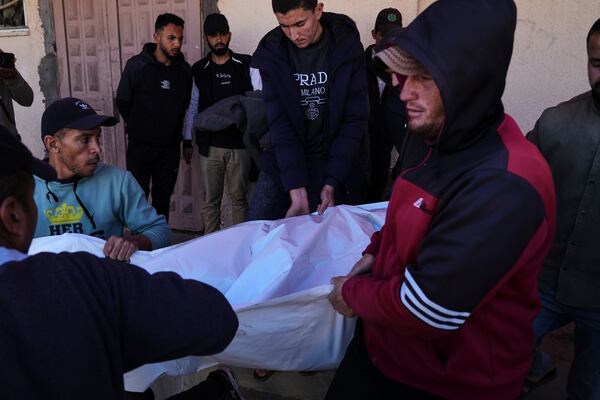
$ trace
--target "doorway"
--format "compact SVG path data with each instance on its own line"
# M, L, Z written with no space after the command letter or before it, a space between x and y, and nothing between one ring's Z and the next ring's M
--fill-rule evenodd
M203 42L201 32L201 0L52 0L59 80L58 84L60 97L70 96L80 98L90 103L100 113L117 117L120 123L113 128L103 128L104 162L125 168L126 141L123 124L116 106L116 93L122 70L129 58L140 52L144 43L152 41L155 20L158 15L169 11L185 19L184 43L182 51L190 65L200 59L203 53ZM202 231L201 201L202 197L199 172L199 157L193 157L192 165L188 166L182 161L176 188L171 200L170 226L175 229Z

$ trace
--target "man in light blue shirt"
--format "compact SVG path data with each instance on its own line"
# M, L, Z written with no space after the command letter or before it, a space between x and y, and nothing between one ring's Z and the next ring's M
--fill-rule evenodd
M34 198L38 208L38 222L34 237L53 236L68 233L82 233L106 239L104 254L111 259L127 261L136 250L152 250L171 245L171 232L164 217L149 205L142 189L130 173L117 167L104 165L100 162L102 150L100 142L102 126L112 126L116 124L115 118L97 114L89 104L76 98L65 98L52 103L42 115L42 139L47 150L49 164L56 169L58 178L55 182L35 176ZM132 235L124 236L124 228L131 231Z

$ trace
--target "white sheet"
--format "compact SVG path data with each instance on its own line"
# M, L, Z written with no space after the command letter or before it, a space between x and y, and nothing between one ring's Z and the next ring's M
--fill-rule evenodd
M240 324L234 340L224 352L210 357L188 357L177 360L143 366L125 375L125 386L128 391L145 391L161 374L180 375L192 373L219 363L240 367L280 370L313 370L333 368L337 366L352 335L355 320L344 318L335 312L327 300L331 288L330 277L346 274L368 244L371 235L383 225L387 203L378 203L360 207L341 206L328 209L324 216L311 215L275 221L258 221L241 224L188 242L151 252L138 251L132 258L132 262L152 273L159 271L174 271L183 277L208 283L224 293L236 311ZM103 240L84 235L67 234L60 236L34 239L29 253L86 251L102 257Z

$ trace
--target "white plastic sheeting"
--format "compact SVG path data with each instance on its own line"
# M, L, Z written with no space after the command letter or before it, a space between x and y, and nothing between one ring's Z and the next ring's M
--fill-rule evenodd
M354 320L342 317L333 310L326 297L331 290L330 277L345 275L360 257L372 234L383 225L387 202L360 207L341 206L328 209L323 216L313 215L274 221L258 221L246 223L174 246L150 252L137 251L130 261L152 273L159 271L173 271L185 278L198 280L214 286L225 295L236 311L240 324L234 340L224 352L210 357L188 357L172 361L143 366L125 375L125 386L128 391L145 391L161 374L180 375L192 373L219 363L239 367L281 370L313 370L334 368L338 364L353 333ZM29 253L85 251L102 257L103 240L84 235L67 234L60 236L34 239Z

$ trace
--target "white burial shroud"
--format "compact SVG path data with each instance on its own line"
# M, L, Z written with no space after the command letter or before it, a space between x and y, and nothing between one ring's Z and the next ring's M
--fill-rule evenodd
M239 318L239 329L233 341L223 353L207 357L190 357L144 366L125 374L125 386L128 391L145 391L161 374L182 375L196 372L219 363L239 367L278 370L310 370L329 369L337 366L353 333L354 319L344 318L333 310L326 297L332 289L329 278L347 274L369 243L371 235L383 225L387 203L378 203L360 207L340 206L328 209L323 216L314 215L297 217L274 221L256 221L244 223L188 242L150 252L137 251L130 261L151 273L162 271L173 271L185 278L201 281L213 286L222 292L233 306ZM67 234L59 236L34 239L29 254L43 252L67 252L84 251L103 257L104 240L84 235Z

